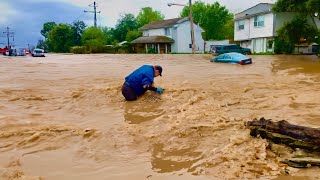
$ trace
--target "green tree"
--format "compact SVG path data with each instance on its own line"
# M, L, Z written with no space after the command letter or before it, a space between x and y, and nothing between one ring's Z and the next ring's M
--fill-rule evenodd
M320 11L320 0L278 0L273 8L273 11L276 12L298 12L303 14L312 15L312 17L315 13L319 13Z
M128 32L133 30L137 30L138 28L137 24L135 20L135 18L133 14L125 14L121 16L121 17L118 21L113 32L114 41L115 40L121 42L125 40Z
M102 27L101 30L103 33L105 41L105 44L109 44L108 45L112 44L113 40L114 42L114 38L113 34L114 28Z
M83 32L81 40L82 43L86 48L89 53L99 53L103 52L103 50L105 43L105 37L102 30L98 28L94 27L89 27Z
M54 22L46 22L47 23L44 23L42 31L41 29L41 33L46 39L48 36L49 31L51 31L57 24Z
M203 2L198 1L194 3L192 7L193 15L194 22L200 25L205 31L204 35L203 33L203 38L206 40L215 39L213 40L232 39L233 37L233 26L231 25L231 21L233 21L233 15L223 6L219 6L221 5L217 2L216 2L212 4L206 4ZM181 17L188 17L189 15L189 7L184 7L181 13L180 14Z
M319 33L318 29L312 25L308 24L307 20L305 17L301 16L296 16L291 22L285 23L282 27L278 29L277 33L278 37L278 42L282 44L286 47L293 47L294 44L299 44L302 38L306 42L310 43L315 41L317 36ZM278 47L280 49L275 52L279 53L283 52L290 53L292 52L293 48L287 49L288 48L282 49L282 47Z
M36 47L38 48L47 50L47 46L44 40L40 39L39 39Z
M164 15L159 11L155 11L150 7L145 7L141 9L137 17L136 16L136 20L138 27L141 27L148 23L157 21L164 20Z
M131 30L133 31L129 31L126 36L126 41L130 42L136 39L137 39L137 38L142 36L142 32L138 30Z
M49 50L55 52L69 52L70 48L73 46L74 46L73 36L74 32L69 24L60 24L56 26L51 30L49 31L48 36L48 42L50 45L50 46Z
M73 38L75 45L79 45L77 46L81 45L81 36L86 27L86 24L82 21L75 21L77 22L73 22L72 26L71 24L71 28L72 28L74 32L74 36Z

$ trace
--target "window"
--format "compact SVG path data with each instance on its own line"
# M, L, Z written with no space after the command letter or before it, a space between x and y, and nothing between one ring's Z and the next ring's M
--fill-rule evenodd
M254 19L254 27L263 27L264 25L264 16L260 16L262 15L258 16L255 16Z
M167 36L171 36L171 29L169 28L165 28L165 35Z
M243 30L244 29L245 21L243 20L239 21L238 22L238 30Z
M147 30L143 31L143 36L149 36L149 32L150 31Z

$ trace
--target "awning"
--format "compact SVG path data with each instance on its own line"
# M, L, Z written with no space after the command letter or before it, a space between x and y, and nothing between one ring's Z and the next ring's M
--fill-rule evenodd
M174 40L165 36L144 36L140 37L136 39L131 42L133 44L137 44L154 43L174 43Z

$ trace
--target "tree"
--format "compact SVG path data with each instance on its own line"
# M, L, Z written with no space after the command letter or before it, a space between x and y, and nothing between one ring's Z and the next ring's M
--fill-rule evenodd
M47 46L44 40L40 39L39 39L36 47L38 48L47 50Z
M159 11L152 11L154 10L150 7L145 7L141 9L137 17L136 16L136 20L138 27L141 27L148 23L157 21L164 20L164 15Z
M51 31L57 24L54 22L46 22L43 26L43 30L42 28L41 33L46 39L48 36L49 31Z
M278 29L277 33L278 37L278 43L282 43L284 47L280 47L274 50L278 53L285 52L290 53L294 49L292 48L289 49L285 47L293 47L294 44L298 44L302 41L300 40L310 43L315 41L316 37L319 33L318 29L308 23L306 18L302 16L296 16L291 22L285 23L282 27Z
M299 44L301 39L305 42L315 42L320 43L319 40L320 31L318 30L317 25L315 21L315 14L319 17L320 7L320 0L278 0L274 6L273 9L274 12L292 12L296 15L292 21L285 24L281 27L279 29L277 32L278 37L276 38L275 45L275 52L277 53L286 52L291 53L295 44ZM308 23L307 19L311 19L313 22L313 24ZM292 48L286 48L290 46Z
M315 13L319 13L320 11L320 0L278 0L273 8L273 11L276 12L298 12L303 14L312 15L312 17Z
M73 38L74 32L69 24L60 24L56 26L51 30L49 31L48 35L48 39L50 46L49 50L55 52L69 52L70 48L75 45L74 44Z
M118 21L113 32L114 39L120 42L125 40L127 35L128 31L137 30L138 28L137 24L135 20L135 18L133 14L125 14L121 16L121 17Z
M203 2L199 2L199 1L194 3L192 7L193 15L194 22L200 25L205 31L204 36L203 38L206 40L215 39L213 40L232 39L234 34L229 32L233 31L232 25L230 25L231 21L233 21L233 15L223 6L219 6L221 5L217 2L216 2L212 4L206 4ZM181 17L188 17L189 15L189 7L184 7L181 13L180 14Z
M87 51L91 53L98 53L103 52L103 49L105 44L105 40L104 35L101 29L94 27L90 27L85 30L82 35L81 41L84 46L86 46Z
M75 45L79 45L77 46L81 45L81 36L86 27L86 24L82 21L75 21L77 22L73 22L73 24L71 26L72 30L73 28L74 34L74 41Z
M142 36L142 32L138 30L132 30L134 31L129 31L126 36L126 41L130 42L136 39L137 39L137 38Z

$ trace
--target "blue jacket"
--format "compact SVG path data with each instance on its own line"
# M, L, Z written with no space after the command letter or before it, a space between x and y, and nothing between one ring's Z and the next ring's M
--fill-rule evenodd
M154 80L154 67L150 65L144 65L137 69L128 76L125 79L126 83L129 84L130 87L133 88L137 96L140 96L146 92L146 89L142 87L145 85L152 85L152 84Z

